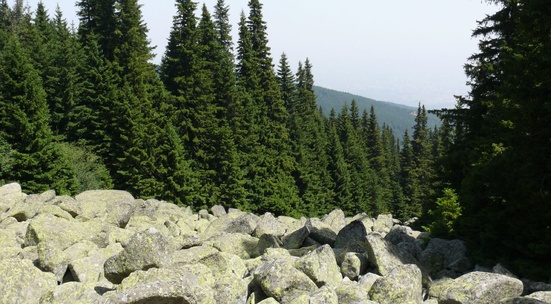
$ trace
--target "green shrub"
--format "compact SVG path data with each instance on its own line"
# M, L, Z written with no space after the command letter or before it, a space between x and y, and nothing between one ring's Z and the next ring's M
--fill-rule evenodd
M430 232L432 236L447 237L452 236L454 232L454 225L456 221L462 214L462 209L459 202L458 197L454 189L446 188L443 191L443 196L437 199L436 204L436 209L432 210L429 210L429 214L434 221L427 226L422 226L426 231Z

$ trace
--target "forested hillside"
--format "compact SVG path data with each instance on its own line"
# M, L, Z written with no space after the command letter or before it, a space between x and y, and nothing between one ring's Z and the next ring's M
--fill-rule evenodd
M377 117L380 123L383 122L392 129L393 133L397 138L401 138L406 130L411 130L415 124L415 116L417 108L385 101L380 101L349 93L334 90L318 86L314 86L314 92L316 95L316 103L323 109L324 113L329 113L332 108L341 109L346 104L350 105L352 100L356 101L361 113L364 109L369 110L372 105L377 113ZM428 116L427 126L430 128L441 126L441 121L436 115L429 113Z
M422 104L415 112L413 128L397 137L388 123L382 123L373 107L361 109L355 100L324 114L316 101L312 63L307 59L291 68L284 53L275 61L271 53L260 1L250 0L248 14L241 13L236 44L230 34L229 6L221 0L211 9L190 0L179 0L166 50L159 67L151 63L152 53L138 0L78 0L79 25L70 28L61 11L47 12L42 3L28 12L22 0L0 0L0 183L17 181L28 194L54 189L60 194L74 194L89 189L122 189L144 199L153 197L198 209L218 205L260 213L269 212L294 216L317 216L338 208L349 215L364 212L371 215L389 212L401 220L417 216L432 234L464 237L480 262L501 261L519 273L551 278L551 205L551 104L551 41L551 6L547 0L501 1L502 10L482 21L474 34L481 37L480 53L473 56L465 68L472 84L469 96L459 98L456 109L436 111L443 122L437 129L428 123L428 113Z

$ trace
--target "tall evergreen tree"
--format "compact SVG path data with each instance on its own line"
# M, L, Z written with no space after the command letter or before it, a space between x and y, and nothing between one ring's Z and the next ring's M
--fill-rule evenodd
M459 173L447 175L447 179L457 189L463 209L463 216L459 218L458 232L466 238L471 249L482 259L500 261L523 275L539 276L546 279L550 277L551 234L548 227L551 217L549 207L551 183L551 151L549 122L551 118L549 91L551 84L550 62L551 40L549 35L551 7L549 1L512 1L495 1L499 6L498 11L482 20L473 34L482 38L478 53L472 56L466 66L471 88L469 96L459 98L457 109L441 113L455 125L456 136L451 152L446 156L448 172L458 167L462 169Z
M14 151L14 163L11 171L0 178L19 182L26 191L37 193L53 188L60 193L70 194L75 190L76 182L71 171L54 144L52 132L49 126L49 115L46 97L41 80L27 55L15 37L11 35L0 55L0 115L2 119L0 123L0 138L4 138Z

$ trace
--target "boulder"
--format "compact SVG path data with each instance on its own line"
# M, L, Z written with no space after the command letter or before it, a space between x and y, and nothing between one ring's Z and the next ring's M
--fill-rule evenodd
M338 304L339 299L337 293L333 287L326 285L322 287L315 291L310 294L310 298L308 304L312 303L321 304Z
M104 266L104 273L106 278L110 281L116 284L120 283L122 280L133 272L139 270L146 270L150 268L159 268L170 264L169 258L173 250L168 240L153 227L145 231L137 233L132 237L122 252L106 260Z
M9 259L0 260L0 303L39 303L39 299L47 293L55 289L57 285L55 276L51 273L43 272L34 266L31 260L13 258Z
M117 304L142 303L167 303L212 304L216 303L215 297L213 289L214 285L214 280L208 269L203 265L200 264L196 265L188 265L184 268L168 269L164 269L152 268L146 271L139 270L132 273L122 281L120 285L115 291L106 293L103 298L109 303Z
M411 255L395 246L391 243L383 239L382 235L374 233L367 236L366 241L369 261L376 267L378 273L383 276L388 274L395 268L407 264L419 264Z
M336 261L334 253L332 249L329 245L324 245L298 259L296 263L296 268L305 274L319 287L326 285L336 286L342 279L341 273Z
M429 295L439 299L439 302L448 303L456 303L483 304L498 303L503 300L518 297L522 294L523 286L520 280L503 275L485 272L472 272L453 279L446 279L433 282L429 291Z
M369 300L367 293L362 290L356 282L348 280L349 279L345 279L335 288L338 298L338 303L358 303L367 304L374 303Z
M334 245L337 235L332 227L320 220L315 218L307 219L306 226L310 232L308 236L310 238L322 245L325 244L332 246Z
M188 249L178 250L172 253L170 260L172 265L170 267L181 265L191 264L198 263L198 261L204 258L219 252L219 250L211 246L204 245L189 248Z
M357 280L361 274L365 273L367 266L367 261L366 257L362 254L354 252L345 252L343 258L340 268L342 276L349 278L351 280Z
M317 290L316 284L305 274L301 272L294 267L287 261L283 259L272 259L263 264L254 271L254 281L261 287L265 294L281 302L285 294L293 292L295 293L300 292L309 293Z
M373 231L378 233L384 236L388 233L389 233L394 224L393 218L391 214L380 214L374 222L373 229Z
M332 228L334 232L338 234L340 230L346 226L346 222L345 215L343 211L339 209L336 209L331 212L323 217L322 220L323 222Z
M103 301L102 297L95 289L99 287L95 284L74 282L67 282L44 294L40 300L40 304L55 304L78 303L102 303Z
M242 279L248 271L242 259L235 255L230 253L224 252L217 252L199 260L198 262L205 265L211 269L215 278L230 276L232 276L236 279Z
M337 248L341 248L345 249L350 252L355 252L362 253L367 251L365 241L368 234L367 230L364 224L360 221L353 221L339 231L339 232L335 240L334 247Z
M103 248L90 252L87 256L77 259L72 260L69 264L68 267L75 281L84 283L107 282L104 273L104 265L107 259L116 255L123 251L123 247L119 243L115 243Z
M408 264L409 265L398 266L385 276L378 279L372 286L369 291L369 295L372 300L382 304L404 303L419 304L423 303L422 286L422 275L420 270L416 265Z
M12 183L0 186L0 214L11 208L15 203L23 201L27 195L22 192L21 186L17 183Z
M217 217L221 217L227 214L227 213L224 207L220 205L216 205L212 207L211 206L211 211L214 216Z
M439 278L438 272L450 267L454 263L460 261L466 262L466 248L463 242L459 240L447 240L436 238L432 238L425 249L421 254L420 261L423 266L429 273L432 277Z
M304 226L292 232L285 235L282 239L283 248L290 249L297 249L301 247L306 239L307 239L310 233L310 229L306 226Z
M94 218L99 218L104 219L109 223L116 225L120 227L124 227L134 212L136 207L134 197L129 193L125 191L115 190L90 190L78 194L75 198L80 207L81 211L79 217L84 220L88 220Z
M254 236L259 238L263 235L266 234L278 237L282 237L286 232L287 226L276 218L270 213L266 213L261 216L259 221L253 234Z
M225 274L217 278L213 288L215 296L215 302L218 304L224 304L245 303L247 299L248 293L248 283L244 279L231 275Z
M231 253L236 255L243 259L247 259L256 257L260 255L259 250L257 246L259 240L247 234L233 233L226 233L224 234L220 234L213 237L204 242L205 245L211 246L219 250L219 251Z
M84 240L90 240L102 247L106 246L107 240L107 233L109 229L108 225L100 221L93 221L84 223L74 220L69 220L57 217L50 214L40 214L30 221L27 227L25 237L24 246L33 246L37 245L41 242L50 242L60 250L64 250L74 244Z

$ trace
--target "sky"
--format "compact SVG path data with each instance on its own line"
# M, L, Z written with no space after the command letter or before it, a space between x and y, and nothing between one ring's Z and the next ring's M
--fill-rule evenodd
M463 68L469 56L477 52L478 38L471 38L472 31L477 25L477 21L496 11L496 7L479 0L319 0L263 0L263 15L268 27L269 46L276 66L282 53L286 53L292 68L296 70L298 63L308 58L313 66L313 73L316 85L380 100L415 106L421 103L430 108L452 107L455 103L454 95L464 95L469 93ZM157 46L155 62L160 62L172 24L172 18L176 11L173 0L140 0L144 21L148 25L151 44ZM75 4L77 0L42 0L52 17L58 4L69 22L74 21L78 25ZM237 25L241 11L248 15L248 0L225 0L230 7L230 20L234 29L233 36L237 40ZM198 15L203 2L212 13L216 0L206 0L198 3ZM32 12L39 0L28 0Z

